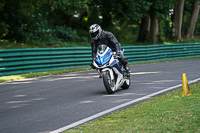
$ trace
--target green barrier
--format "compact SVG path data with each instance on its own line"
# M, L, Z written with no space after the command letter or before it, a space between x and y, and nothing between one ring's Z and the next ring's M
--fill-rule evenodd
M71 48L42 48L22 49L4 49L0 50L0 76L1 76L24 73L35 72L45 71L58 70L76 68L88 67L91 62L91 48L87 47L73 47Z
M91 47L71 47L69 48L38 48L16 49L4 49L0 50L0 76L3 76L23 73L36 72L44 71L59 70L75 68L80 68L89 67L92 59L91 56ZM190 57L196 57L200 56L200 43L183 43L179 44L174 44L166 45L168 44L153 45L131 46L124 46L125 52L125 56L129 59L129 63L134 63L154 61L158 61L170 59L176 59Z

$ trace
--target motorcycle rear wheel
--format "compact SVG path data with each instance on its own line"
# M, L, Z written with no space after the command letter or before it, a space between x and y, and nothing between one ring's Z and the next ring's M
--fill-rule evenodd
M106 89L109 94L111 94L115 93L115 81L112 81L111 78L109 71L104 71L103 74L103 82Z

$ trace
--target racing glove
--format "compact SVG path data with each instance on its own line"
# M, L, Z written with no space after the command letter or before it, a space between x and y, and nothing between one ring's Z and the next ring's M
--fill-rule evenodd
M119 51L118 51L116 53L116 57L117 55L120 59L121 56L121 52Z

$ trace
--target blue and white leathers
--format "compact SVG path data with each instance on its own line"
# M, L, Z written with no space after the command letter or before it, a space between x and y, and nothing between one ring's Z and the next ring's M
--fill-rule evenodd
M96 56L93 61L93 65L97 68L97 71L103 79L104 85L108 93L112 94L117 90L121 88L128 89L130 85L130 73L129 75L124 71L123 70L123 66L116 56L114 52L108 47L105 45L100 45L97 50ZM122 48L121 50L122 54L124 51Z

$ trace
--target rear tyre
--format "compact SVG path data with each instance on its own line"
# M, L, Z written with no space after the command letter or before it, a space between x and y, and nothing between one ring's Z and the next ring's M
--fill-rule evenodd
M113 94L115 91L115 81L113 80L112 82L111 77L109 71L104 71L103 74L103 82L106 89L109 94Z

